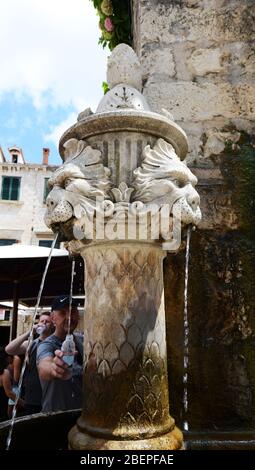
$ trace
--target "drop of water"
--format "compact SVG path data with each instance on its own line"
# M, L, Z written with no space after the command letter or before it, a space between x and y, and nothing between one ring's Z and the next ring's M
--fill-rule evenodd
M183 425L183 429L186 431L190 430L189 429L189 426L187 421L184 421Z

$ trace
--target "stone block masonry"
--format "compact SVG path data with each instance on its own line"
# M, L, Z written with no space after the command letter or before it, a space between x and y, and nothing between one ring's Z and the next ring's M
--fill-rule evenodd
M254 131L255 95L254 73L255 69L255 20L255 0L238 1L234 0L182 0L178 1L168 0L135 0L133 4L134 22L134 47L142 63L144 70L144 87L143 92L153 110L160 113L163 107L172 114L176 122L183 126L188 135L190 146L188 161L198 166L207 164L211 167L210 156L218 153L218 132L231 132L236 140L236 130L242 130L250 133ZM215 147L212 143L212 133L215 133Z
M206 432L207 440L214 431L214 448L223 448L220 440L228 428L232 440L241 439L247 446L254 445L247 436L255 424L255 353L254 342L255 322L254 318L255 304L254 268L255 264L255 218L254 214L255 200L254 180L255 172L254 116L255 86L254 74L255 68L255 0L133 0L133 21L134 47L144 68L143 93L152 109L158 112L164 107L187 133L189 146L188 162L197 176L203 217L198 230L192 235L189 286L189 322L190 326L189 349L188 413L186 417L191 431ZM168 254L165 264L165 294L169 380L174 397L171 412L181 428L183 421L183 318L184 254L180 253L174 257ZM193 438L188 434L186 441Z

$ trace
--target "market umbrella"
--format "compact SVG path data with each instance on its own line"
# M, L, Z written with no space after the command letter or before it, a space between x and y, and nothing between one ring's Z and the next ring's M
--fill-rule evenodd
M12 338L16 337L17 327L18 303L20 300L27 305L31 306L35 305L44 269L50 252L50 248L31 245L14 244L0 247L0 301L13 300L13 309ZM70 291L71 271L71 261L66 250L54 249L46 278L41 300L41 305L49 305L54 297ZM84 296L84 276L83 259L80 257L76 259L75 270L76 274L74 278L73 295Z

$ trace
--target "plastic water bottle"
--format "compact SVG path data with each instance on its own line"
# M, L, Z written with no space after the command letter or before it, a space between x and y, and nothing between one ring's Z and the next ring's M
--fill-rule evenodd
M40 336L45 330L45 326L38 326L36 329L36 333Z
M75 345L72 334L67 334L65 339L63 343L62 342L61 350L64 354L62 358L62 359L68 366L71 369L73 365L75 352Z

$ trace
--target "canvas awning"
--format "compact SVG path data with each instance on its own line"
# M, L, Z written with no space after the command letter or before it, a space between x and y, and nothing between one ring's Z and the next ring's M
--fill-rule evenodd
M12 337L16 336L18 306L19 300L29 306L34 306L37 298L44 269L50 252L50 248L37 246L15 244L0 247L0 301L13 300L14 305L13 314ZM71 270L71 261L66 250L54 249L41 299L41 305L50 305L52 300L55 296L69 292L70 288ZM76 275L74 278L73 295L84 295L84 270L82 257L77 257L75 268Z

